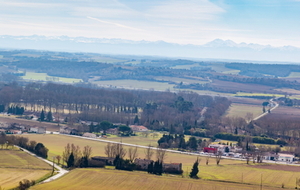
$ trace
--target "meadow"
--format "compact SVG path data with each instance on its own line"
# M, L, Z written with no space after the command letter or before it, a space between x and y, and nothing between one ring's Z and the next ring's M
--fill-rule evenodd
M260 105L254 105L244 104L232 103L228 110L226 111L225 116L234 117L232 116L239 117L245 117L247 113L252 113L254 118L262 114L262 106Z
M287 171L282 169L281 165L269 164L253 164L247 165L245 161L226 159L222 159L220 165L216 165L215 157L209 157L209 164L206 166L206 157L198 157L201 159L199 169L200 167L199 177L206 180L219 181L224 181L234 183L244 183L256 185L260 184L261 176L265 185L275 187L280 187L284 183L285 187L294 188L296 178L300 178L300 172L295 172L295 170ZM38 142L42 142L49 150L49 158L56 155L61 155L67 143L73 143L80 146L82 148L87 145L91 146L93 150L92 156L105 156L104 149L107 143L100 142L60 135L43 135L29 134L27 135L23 135L30 139ZM177 153L168 153L164 163L182 163L184 172L184 178L187 178L188 174L191 170L193 164L197 158L197 156ZM138 147L138 158L145 158L144 149ZM269 168L265 168L266 165L270 166ZM125 142L124 137L121 142ZM300 169L298 166L293 166L298 168ZM111 138L106 140L112 140ZM129 148L125 146L126 149Z
M105 169L75 169L66 175L52 182L44 184L34 186L30 189L37 190L49 190L56 189L75 190L88 189L92 190L101 189L105 190L108 189L112 190L116 189L121 190L137 189L142 190L188 190L194 190L198 189L205 190L246 190L259 189L259 185L253 185L233 183L228 183L204 180L200 180L184 178L173 176L157 176L148 174L144 172L129 172L117 170ZM270 187L263 185L263 190L276 190L280 188Z
M34 157L22 151L16 149L14 150L0 150L0 164L1 162L0 169L0 187L3 189L10 189L16 187L22 179L34 180L38 180L51 173L52 169L50 165L47 164L41 160Z
M46 81L52 81L68 83L75 83L82 82L82 80L80 79L70 78L60 77L56 77L50 76L45 73L41 73L29 72L27 71L25 76L23 76L21 77L25 80L29 80Z
M157 82L148 81L130 80L108 80L104 81L94 81L93 83L98 85L101 86L112 87L119 88L132 89L136 89L153 90L164 91L168 89L172 91L173 91L173 89L174 85L172 84Z

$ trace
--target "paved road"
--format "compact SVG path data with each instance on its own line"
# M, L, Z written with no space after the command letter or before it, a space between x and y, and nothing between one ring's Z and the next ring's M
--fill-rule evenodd
M270 99L270 101L273 105L274 104L276 105L270 109L271 112L279 106L279 104L278 103L273 101L273 99ZM254 121L260 119L260 118L265 116L265 115L269 114L267 110L266 112L253 119Z
M39 183L44 183L49 182L58 178L68 173L69 171L62 168L56 164L54 164L54 167L58 170L54 172L58 172L57 174ZM21 149L25 152L37 158L42 160L52 166L53 166L53 162L50 161L46 159L39 157L35 154L25 149L18 146L15 146Z

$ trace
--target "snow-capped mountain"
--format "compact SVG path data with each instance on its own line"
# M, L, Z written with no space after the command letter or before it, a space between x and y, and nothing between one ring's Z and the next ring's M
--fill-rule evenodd
M146 41L136 41L119 39L94 38L59 36L41 36L37 35L27 36L12 36L4 35L0 37L0 48L32 49L48 50L55 51L68 51L87 52L111 54L151 55L175 57L207 58L218 59L244 60L265 61L300 62L300 48L290 46L278 47L274 47L267 45L240 43L235 43L234 41L228 40L216 39L203 45L183 45L159 41L154 42Z

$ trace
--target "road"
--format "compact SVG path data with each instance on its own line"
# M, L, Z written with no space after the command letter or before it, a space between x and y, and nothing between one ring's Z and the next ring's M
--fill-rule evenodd
M59 135L71 136L69 137L79 138L96 141L109 143L120 144L127 146L129 146L141 148L149 148L149 146L138 145L125 143L121 142L112 141L96 138L91 138L79 136L71 135L61 134ZM192 152L187 152L172 150L168 149L164 149L166 152L183 154L190 155L200 156L207 157L213 157L215 156L208 155ZM267 160L263 160L264 163L269 163L286 165L290 165L299 166L299 164L290 163L284 162ZM222 156L222 159L228 159L235 160L246 161L246 159L230 157ZM151 149L155 150L159 149L155 147L150 147Z
M279 104L278 103L273 101L273 99L270 99L270 101L273 105L274 104L276 105L270 109L271 112L279 106ZM253 119L253 121L260 119L262 117L267 116L265 115L269 114L267 110L266 112Z
M54 166L57 170L54 172L59 172L57 174L39 183L44 183L52 181L68 173L69 171L62 168L56 164L54 162ZM18 146L15 147L17 147L24 151L25 152L41 160L42 160L48 164L52 166L53 166L53 162L50 161L41 157L39 157L35 154L25 149Z

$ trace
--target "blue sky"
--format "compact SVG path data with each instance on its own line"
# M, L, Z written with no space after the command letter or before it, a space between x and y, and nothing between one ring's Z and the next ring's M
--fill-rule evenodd
M238 43L244 42L249 43L256 43L265 45L280 46L290 45L300 47L300 0L142 0L40 0L0 0L0 35L32 35L59 36L64 35L74 37L79 36L101 38L118 38L132 40L138 40L155 41L162 40L168 42L184 44L204 44L215 39L232 40Z

